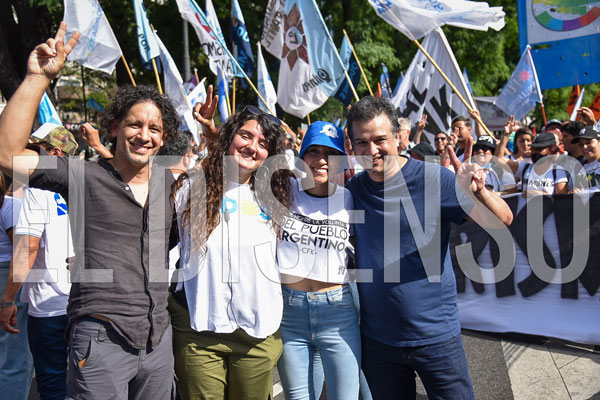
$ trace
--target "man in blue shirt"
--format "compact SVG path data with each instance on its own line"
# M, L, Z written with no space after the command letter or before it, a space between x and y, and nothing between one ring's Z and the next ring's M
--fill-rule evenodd
M386 100L366 96L354 105L348 115L348 133L357 159L366 170L356 176L346 184L353 196L356 210L363 215L355 219L356 263L359 270L371 270L372 278L359 283L361 310L361 329L363 337L363 368L374 399L401 398L415 399L416 395L415 372L420 375L430 399L472 399L473 393L461 338L457 311L455 279L449 253L450 222L460 223L469 218L499 228L512 222L512 213L504 201L485 188L485 175L480 167L468 161L472 144L470 139L465 152L467 161L461 166L452 152L459 180L446 168L400 156L397 150L399 128L394 107ZM491 216L489 211L497 217L488 223L481 215ZM458 187L459 182L467 193Z

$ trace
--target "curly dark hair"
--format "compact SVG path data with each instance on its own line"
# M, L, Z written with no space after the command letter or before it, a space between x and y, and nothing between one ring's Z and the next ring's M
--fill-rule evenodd
M121 122L133 106L139 103L148 102L152 102L160 110L162 118L163 130L165 134L165 141L171 141L177 134L181 122L176 110L169 99L165 96L160 94L154 87L148 86L121 86L118 91L111 99L110 104L100 117L100 121L101 128L107 132L111 132L113 125Z
M188 202L182 214L182 225L189 228L189 234L192 239L192 245L203 248L211 233L219 225L224 189L223 185L224 165L224 158L236 134L247 121L253 120L257 121L267 142L268 157L284 154L283 140L284 136L279 126L275 125L266 115L255 115L249 112L242 111L234 114L229 117L225 124L220 127L218 137L208 143L207 148L208 156L192 170L180 176L174 186L173 195L181 188L185 179L189 179L193 182ZM291 202L291 189L290 180L291 174L282 158L274 164L275 171L271 177L270 183L274 199L266 195L265 184L261 178L257 178L257 170L251 175L250 186L258 203L263 211L270 217L274 229L278 232L281 221ZM206 209L206 213L200 213L198 218L190 219L190 213L191 209L196 210ZM281 205L273 203L278 201ZM284 210L280 205L286 206Z
M387 116L392 125L392 132L395 136L400 129L396 108L387 100L383 98L379 98L372 96L365 96L353 105L350 109L347 116L347 124L348 134L351 140L353 140L353 128L354 122L367 122L383 114Z

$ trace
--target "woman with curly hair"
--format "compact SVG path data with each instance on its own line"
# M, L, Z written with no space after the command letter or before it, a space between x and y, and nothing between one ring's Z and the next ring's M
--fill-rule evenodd
M283 305L275 252L281 210L286 209L289 203L289 177L275 165L260 169L267 157L284 153L282 133L276 119L265 114L256 107L248 106L242 111L232 115L208 144L208 155L196 168L180 177L177 183L175 196L180 232L180 266L178 283L173 285L169 307L173 324L175 364L178 392L182 399L266 399L272 396L272 372L282 350L282 343L279 331Z

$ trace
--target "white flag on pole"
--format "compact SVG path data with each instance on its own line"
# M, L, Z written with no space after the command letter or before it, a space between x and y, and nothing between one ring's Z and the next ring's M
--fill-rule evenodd
M275 106L277 99L277 95L266 66L262 53L260 41L257 45L258 48L257 75L257 87L259 92L268 105L268 108L265 105L259 96L258 101L259 108L268 113L269 113L269 108L276 114Z
M266 9L263 26L263 31L261 39L262 46L273 55L279 59L281 59L284 40L284 14L285 0L269 0Z
M401 116L410 119L413 126L421 119L423 113L428 114L426 133L429 140L433 143L433 135L439 132L448 132L453 118L458 115L468 116L468 110L444 79L422 52L418 51L405 74L395 96L390 101L399 108ZM452 51L441 28L437 28L424 38L422 45L455 85L462 95L473 108L474 102L463 76Z
M217 65L219 66L228 78L235 76L244 76L234 72L236 69L229 55L228 50L224 49L220 43L225 44L224 40L222 40L222 33L218 39L217 34L213 29L220 32L220 28L215 27L209 22L208 18L194 0L176 0L182 18L190 23L193 27L199 39L201 47L209 59L209 67L214 74L218 75ZM216 17L213 7L212 15Z
M433 1L413 0L368 0L379 16L411 39L417 39L421 38L438 27L447 24L459 27L486 31L490 27L499 31L504 25L504 13L501 7L489 7L488 3L462 0L437 0Z
M585 91L585 87L583 88L582 89L580 95L577 100L572 112L570 116L570 120L572 121L576 121L577 113L577 112L581 106L581 105Z
M183 90L183 80L174 61L158 35L154 32L155 37L160 49L160 58L163 68L163 75L164 79L165 93L169 98L180 116L184 121L188 129L192 134L196 143L199 143L199 139L197 125L193 117L190 104Z
M192 107L199 102L200 102L204 103L206 99L206 95L205 82L206 78L203 78L194 88L194 89L187 94L189 100Z
M68 60L76 62L86 67L104 72L110 74L114 71L115 65L123 54L106 17L103 12L97 0L65 0L64 5L65 8L63 20L67 23L67 30L66 37L70 37L74 31L79 31L81 35L78 43L68 57Z

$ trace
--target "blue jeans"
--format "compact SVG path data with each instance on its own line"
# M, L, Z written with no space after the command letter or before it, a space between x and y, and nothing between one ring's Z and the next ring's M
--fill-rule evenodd
M363 354L363 367L373 399L377 400L392 399L416 399L416 392L415 371L419 376L427 392L428 398L432 400L439 399L450 399L454 400L475 399L469 375L468 366L460 334L453 338L440 343L422 346L410 347L397 347L384 344L363 336L362 346Z
M67 395L67 387L66 378L68 353L67 348L67 342L65 338L65 331L69 318L65 315L50 317L34 317L30 315L28 319L29 343L35 367L37 388L41 400L64 400Z
M0 329L0 400L25 400L28 398L33 372L33 363L28 343L27 322L27 314L28 304L20 301L20 290L16 296L18 312L16 328L21 332L17 334L10 334ZM8 276L9 263L0 263L0 296L5 292Z
M287 400L303 399L315 400L315 388L313 382L313 365L315 350L318 350L326 382L328 400L346 400L358 399L361 353L360 332L358 322L358 314L349 288L346 284L345 287L325 292L306 292L293 290L283 285L284 311L280 329L283 341L283 353L277 365Z

